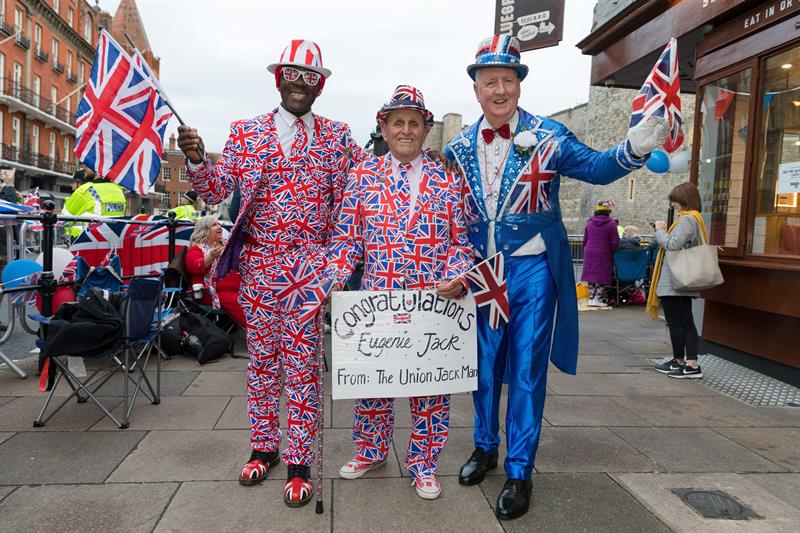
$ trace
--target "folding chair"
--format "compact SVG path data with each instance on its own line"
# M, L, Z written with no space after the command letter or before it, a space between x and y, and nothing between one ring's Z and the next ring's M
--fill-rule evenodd
M129 428L129 418L139 391L153 403L160 404L160 357L156 356L156 387L153 387L146 373L151 354L158 349L158 340L164 315L161 306L163 279L135 278L130 280L123 306L124 335L119 339L119 344L109 355L105 355L106 365L101 365L83 380L70 370L65 356L54 356L49 359L55 366L55 380L37 419L33 423L34 427L41 427L74 396L80 404L90 399L121 429ZM100 388L118 372L123 373L123 407L121 420L117 419L101 401L97 394ZM45 413L62 378L73 391L45 418ZM34 315L35 320L48 324L51 319ZM111 371L104 375L99 374L106 369Z
M120 291L123 285L123 281L121 277L121 265L119 255L114 255L107 266L94 267L90 266L84 258L76 255L75 286L76 297L82 297L93 287L98 287L111 292L116 292Z
M614 266L615 290L616 301L618 305L623 301L624 296L630 297L636 289L640 289L646 292L647 275L647 271L650 259L650 254L648 249L644 248L640 250L617 250L614 254L613 258Z

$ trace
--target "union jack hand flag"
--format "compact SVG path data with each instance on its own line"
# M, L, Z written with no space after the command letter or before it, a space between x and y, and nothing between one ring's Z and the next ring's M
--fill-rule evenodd
M504 271L504 259L500 252L478 264L463 275L470 281L478 310L484 315L492 329L497 329L502 325L507 324L510 318L510 308Z
M299 321L303 322L314 317L325 302L334 282L334 277L321 278L313 265L303 259L298 259L292 268L274 280L273 286L276 290L276 296L283 304L286 310L300 310Z
M680 84L678 64L677 41L673 37L662 53L659 59L645 81L637 96L632 103L632 113L629 127L633 127L643 120L652 116L665 118L670 129L663 148L671 154L681 145L684 137L682 127L684 119L681 111Z
M168 248L168 230L165 217L138 215L129 220L142 220L146 221L163 220L165 225L150 225L115 223L90 223L70 247L70 251L83 257L90 266L102 266L108 263L115 253L119 255L121 262L122 275L141 275L161 272L169 263ZM193 227L189 226L179 226L176 230L175 247L178 252L181 246L188 246Z
M115 182L127 189L140 194L146 194L152 188L160 169L164 134L172 113L147 74L143 72L111 36L104 29L100 34L98 45L91 72L84 94L77 111L75 154L80 161L99 175Z

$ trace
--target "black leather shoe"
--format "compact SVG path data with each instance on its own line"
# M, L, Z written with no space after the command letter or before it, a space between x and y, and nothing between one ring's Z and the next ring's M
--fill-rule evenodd
M459 483L462 485L474 485L483 481L485 477L486 472L497 467L497 454L490 454L479 448L476 448L467 462L461 468L459 476Z
M532 484L531 480L507 479L497 500L496 509L496 516L501 519L506 520L514 519L524 515L528 511L532 488Z

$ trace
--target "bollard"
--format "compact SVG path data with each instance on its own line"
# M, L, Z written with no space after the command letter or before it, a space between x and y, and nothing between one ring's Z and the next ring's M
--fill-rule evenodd
M167 229L168 227L168 259L170 263L175 256L176 230L177 224L176 214L173 210L168 213Z
M42 314L45 316L52 316L53 311L52 306L52 300L56 290L56 281L52 271L53 261L54 230L57 218L54 201L47 200L41 203L44 211L42 215L43 231L42 241L43 263L43 273L40 279L40 291L42 302Z

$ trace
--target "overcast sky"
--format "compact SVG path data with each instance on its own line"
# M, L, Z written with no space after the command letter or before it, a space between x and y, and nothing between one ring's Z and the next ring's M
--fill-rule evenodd
M310 38L322 48L324 65L334 72L313 107L314 112L349 124L358 142L364 145L375 125L375 113L399 83L414 85L424 93L426 105L438 119L447 112L461 113L466 124L475 121L480 113L465 67L473 61L478 42L493 33L495 0L136 0L153 51L160 59L161 81L182 118L199 131L210 151L222 151L231 120L248 118L270 110L280 103L273 76L266 71L266 65L277 61L284 47L294 38ZM560 46L523 53L522 60L532 69L522 86L521 107L538 114L547 114L585 102L588 98L590 58L582 55L574 45L589 33L595 0L566 0L563 41ZM113 15L119 2L115 0L100 0L101 7ZM167 133L177 131L177 121L173 119Z

